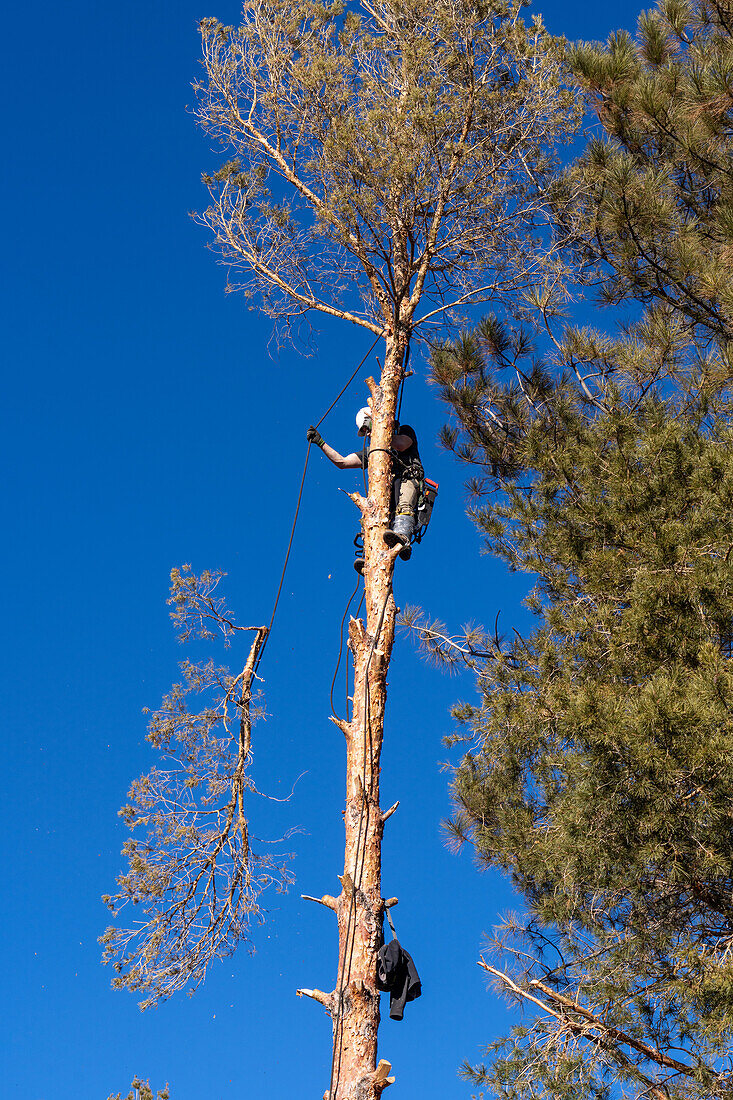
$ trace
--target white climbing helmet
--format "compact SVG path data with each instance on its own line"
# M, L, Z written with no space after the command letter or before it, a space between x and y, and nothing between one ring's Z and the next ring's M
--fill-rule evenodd
M372 423L372 415L369 407L363 407L356 413L356 424L359 436L371 433Z

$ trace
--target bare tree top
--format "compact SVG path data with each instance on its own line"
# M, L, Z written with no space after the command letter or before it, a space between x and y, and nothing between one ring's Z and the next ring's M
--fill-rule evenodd
M201 22L205 77L198 85L197 117L231 159L206 179L212 203L199 219L212 229L216 247L231 271L230 286L260 300L271 317L285 320L317 308L385 334L399 325L410 330L474 301L504 298L545 277L552 250L546 184L554 169L553 151L559 139L576 125L576 115L559 48L537 18L528 27L520 17L521 0L432 0L362 0L358 11L301 0L246 0L240 27L225 27L212 18Z

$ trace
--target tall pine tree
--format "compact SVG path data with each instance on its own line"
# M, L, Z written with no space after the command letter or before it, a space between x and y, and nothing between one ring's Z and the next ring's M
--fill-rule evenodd
M537 19L528 25L521 19L522 0L363 0L358 6L298 0L245 0L238 27L202 20L203 73L197 89L197 117L226 160L204 179L211 200L199 219L212 232L212 244L230 273L229 289L243 291L287 333L318 312L364 329L383 343L381 376L367 379L371 417L367 492L350 494L361 522L364 552L364 617L350 620L348 640L354 666L350 714L332 718L346 743L345 847L339 894L308 895L335 915L336 965L323 966L330 988L298 990L325 1008L331 1019L333 1042L328 1097L332 1100L376 1100L392 1081L389 1062L376 1059L381 994L377 986L377 954L384 912L395 899L382 897L381 850L384 827L395 807L381 811L379 795L381 756L396 608L392 585L399 546L386 545L393 478L392 441L411 340L475 302L504 302L536 281L564 271L547 225L553 215L546 183L555 173L555 145L575 129L576 110L557 45ZM261 912L257 898L272 868L251 850L244 800L250 787L250 691L269 629L263 627L236 678L210 664L184 667L184 684L176 685L151 723L150 740L175 761L174 789L156 772L134 784L124 819L139 832L125 846L130 866L109 902L115 913L127 900L144 902L145 925L106 931L105 957L117 967L116 985L149 991L148 1004L202 978L210 961L234 948ZM210 577L174 576L174 606L221 628L226 638L236 628L221 614ZM203 686L208 704L198 715L186 711L186 699ZM231 719L241 710L241 734Z
M520 389L496 376L496 325L438 357L436 372L462 417L462 430L450 441L484 472L474 480L473 515L491 553L538 579L528 602L538 621L530 634L501 643L471 635L461 647L477 670L481 703L456 708L461 729L472 744L455 775L456 838L471 838L481 861L506 869L526 903L526 921L509 920L493 942L498 955L484 961L501 985L520 1000L536 999L542 1009L531 1026L516 1030L490 1066L473 1069L475 1079L502 1097L606 1097L609 1081L635 1087L637 1097L731 1096L727 1056L733 1025L733 705L733 680L729 644L733 591L733 433L727 417L653 396L631 403L610 391L600 411L567 378L554 383L537 368L526 372ZM452 655L436 629L426 629L439 651Z
M586 282L598 284L603 303L638 302L635 322L610 339L597 331L567 329L556 341L553 365L535 362L528 337L488 319L471 335L435 353L434 374L457 421L444 440L473 470L471 513L491 553L537 579L527 604L537 617L532 633L505 642L474 632L458 647L435 624L420 624L435 653L476 667L481 702L456 708L459 730L471 743L455 776L455 839L470 839L481 862L506 869L525 902L525 914L504 921L481 964L504 992L531 1011L527 1021L490 1049L487 1065L466 1067L466 1076L497 1097L607 1098L621 1094L658 1100L733 1096L730 1050L733 1022L733 671L730 659L733 600L733 433L728 392L733 295L729 273L733 9L719 4L686 5L672 0L640 18L638 38L615 34L605 48L583 46L572 51L576 73L596 100L605 135L593 141L567 180L584 195L575 212L585 240L578 252Z

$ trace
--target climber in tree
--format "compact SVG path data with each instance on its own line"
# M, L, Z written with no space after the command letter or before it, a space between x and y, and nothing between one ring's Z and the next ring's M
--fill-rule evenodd
M411 544L416 528L417 509L424 473L419 454L416 433L409 425L397 425L392 442L392 451L394 475L392 494L392 510L390 518L390 528L384 532L384 539L388 546L403 545L399 556L407 561L412 554ZM343 456L325 442L316 428L312 426L308 427L307 436L308 440L318 446L332 463L340 469L367 468L369 449L366 437L371 436L371 411L367 406L359 410L356 416L358 435L365 438L365 445L362 451Z

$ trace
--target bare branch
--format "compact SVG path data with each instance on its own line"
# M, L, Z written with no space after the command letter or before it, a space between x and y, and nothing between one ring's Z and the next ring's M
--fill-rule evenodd
M222 259L247 295L258 295L270 317L286 321L315 309L351 321L387 338L399 329L410 332L439 314L455 315L470 303L512 297L549 273L565 272L550 230L553 212L547 188L555 170L553 148L578 126L579 112L564 94L567 77L558 52L538 19L529 27L522 22L518 2L501 12L458 8L448 0L396 16L384 0L363 1L361 17L351 10L314 8L302 0L251 0L238 27L223 27L213 19L201 22L205 80L197 86L199 122L233 157L206 180L212 203L198 218L210 228Z
M332 1007L333 995L325 993L316 989L310 989L303 988L296 990L296 996L304 996L314 1000L323 1006L330 1015L332 1012Z
M337 909L337 899L329 895L323 895L321 898L302 894L301 899L316 902L334 911Z
M390 1085L395 1083L396 1077L390 1076L392 1067L389 1061L382 1059L379 1062L374 1073L373 1082L378 1089L382 1089Z
M150 722L148 738L166 759L166 770L155 768L132 784L129 803L120 812L132 835L123 848L129 867L117 880L118 892L104 899L115 917L126 904L139 905L144 917L129 928L109 927L102 937L104 963L112 962L117 973L114 987L147 991L141 1007L146 1008L168 998L176 990L200 985L212 960L229 955L264 915L258 898L270 886L283 890L292 880L285 854L261 853L253 849L245 807L245 793L256 791L250 775L254 667L268 629L259 627L241 672L234 677L211 661L198 665L183 661L184 684L175 684ZM171 599L176 609L172 616L186 638L195 632L212 638L211 623L226 639L238 629L214 593L220 574L195 575L187 568L172 573ZM198 714L189 712L186 699L191 693L207 695L209 701Z

